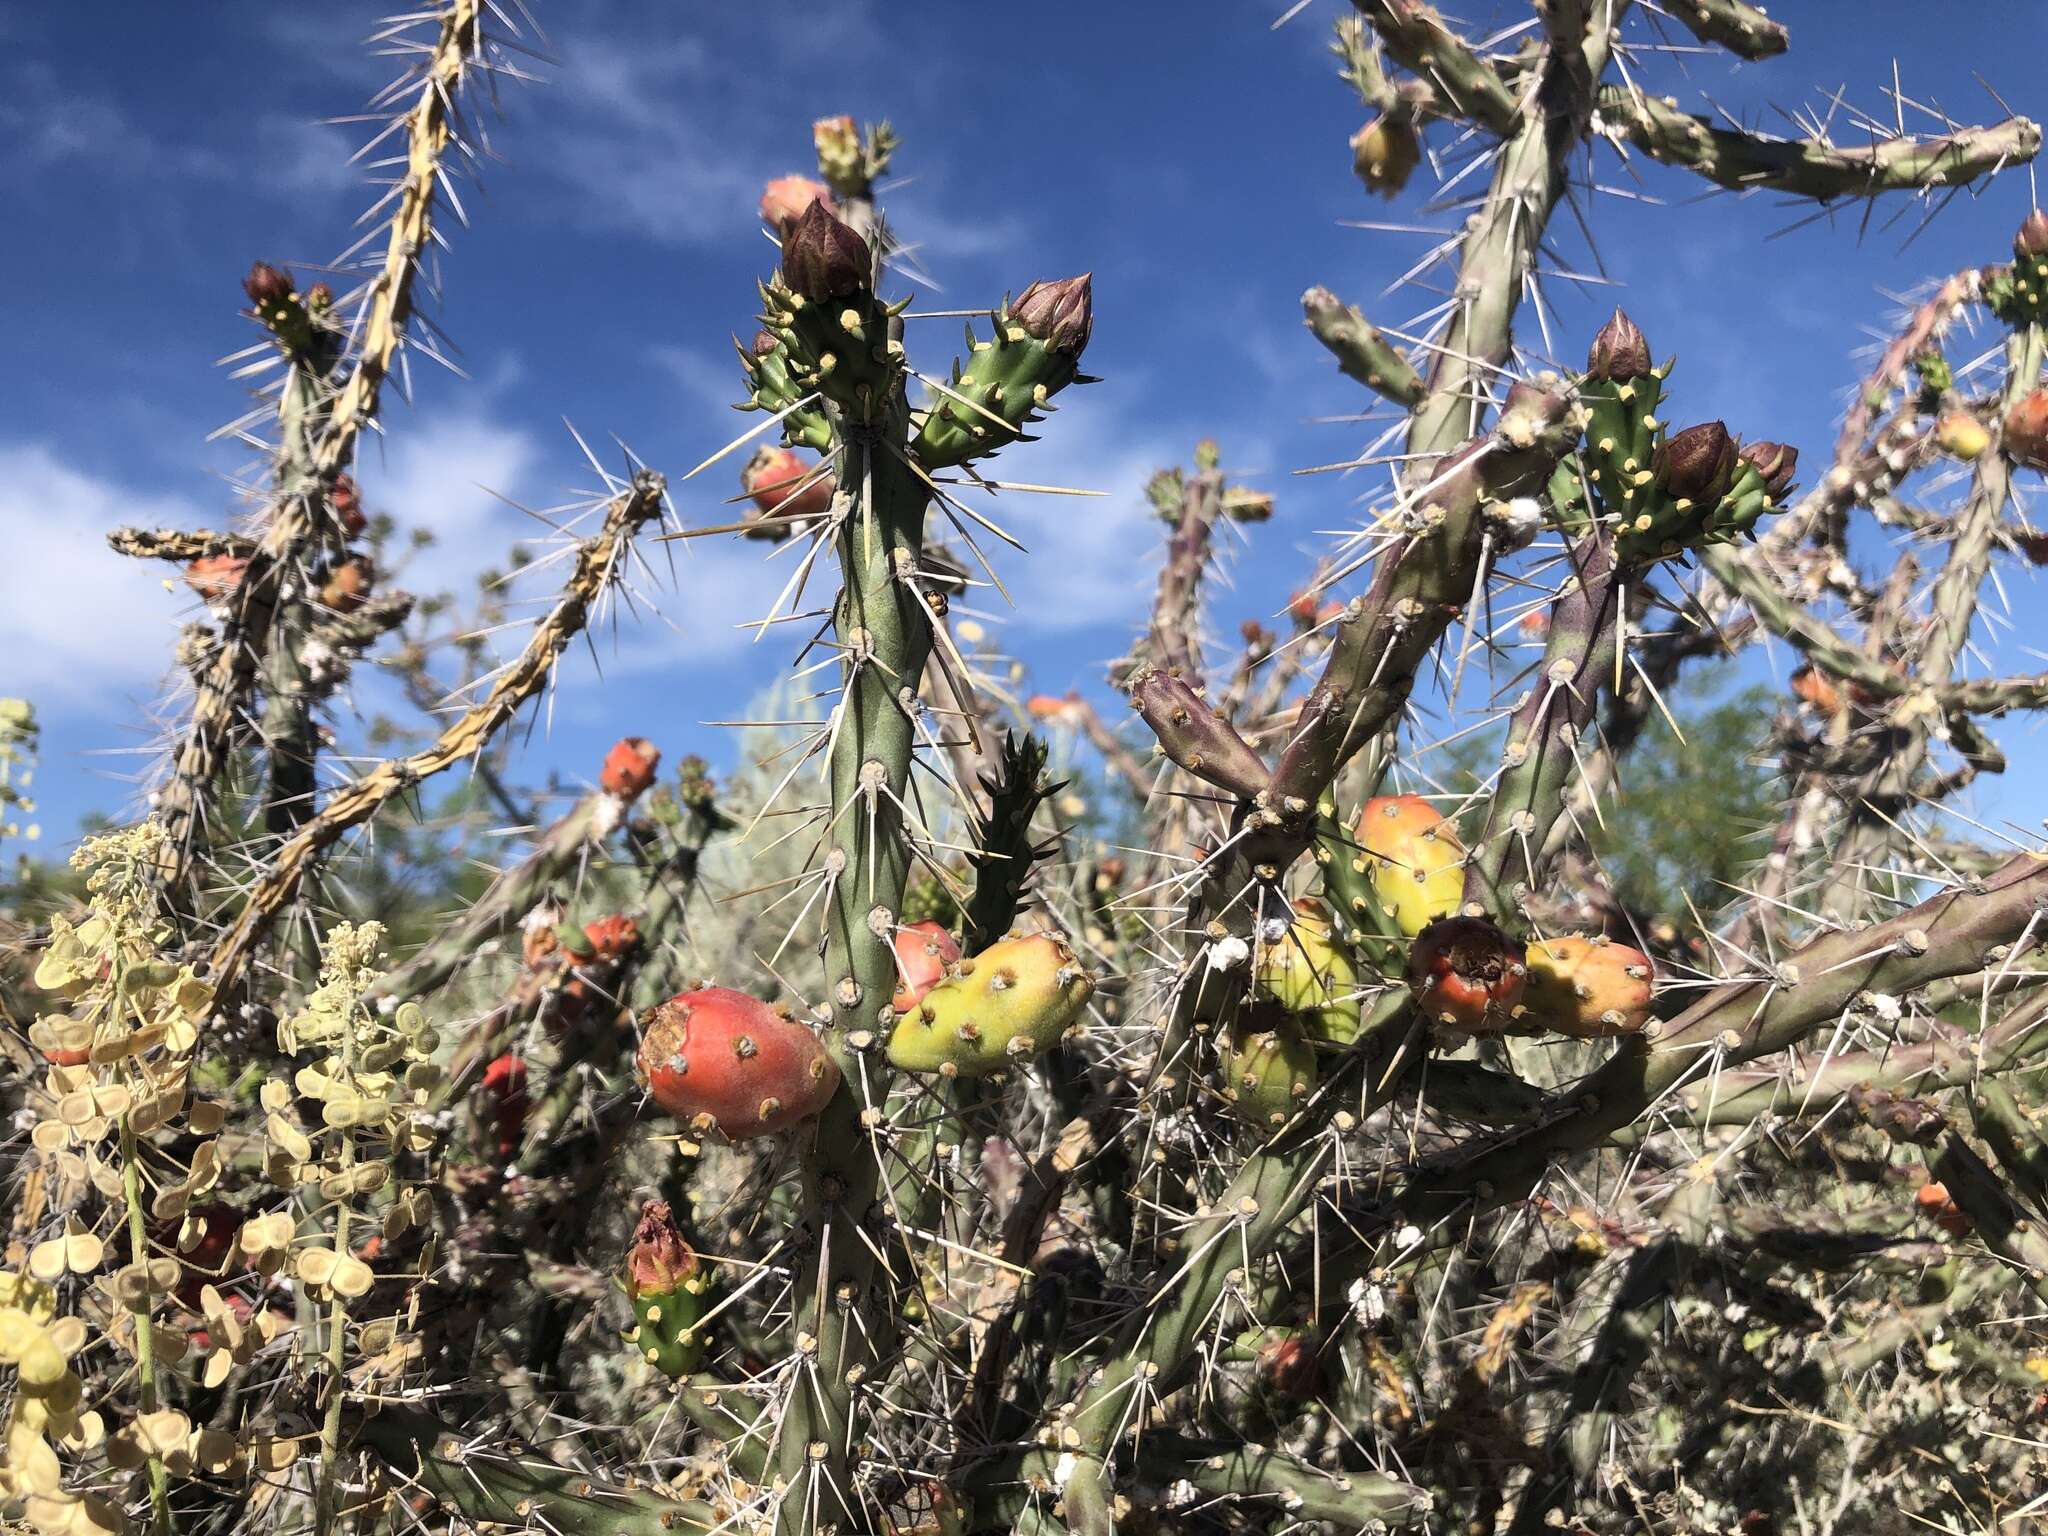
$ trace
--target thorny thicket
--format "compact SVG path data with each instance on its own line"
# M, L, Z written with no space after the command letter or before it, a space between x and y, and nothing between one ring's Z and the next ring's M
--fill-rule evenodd
M1685 419L1685 379L1619 311L1578 359L1540 289L1563 228L1596 223L1600 179L1625 172L1838 206L1926 207L2036 153L2035 125L1888 124L1835 106L1777 138L1645 93L1675 39L1755 60L1784 50L1786 31L1736 0L1546 0L1482 38L1415 0L1356 0L1335 51L1371 118L1351 146L1367 189L1400 195L1426 163L1456 228L1411 269L1446 296L1396 328L1313 288L1307 325L1372 400L1372 440L1340 467L1387 478L1289 607L1290 636L1251 622L1227 652L1206 623L1219 547L1274 513L1206 444L1145 488L1165 533L1152 620L1112 672L1143 724L1118 727L955 636L950 603L1016 558L998 509L1033 486L1028 428L1080 374L1094 318L1088 278L1036 283L968 319L968 351L946 372L919 371L908 264L875 192L899 146L887 129L817 123L818 175L771 183L762 214L783 244L734 379L765 420L713 462L744 465L740 523L681 529L663 475L633 459L557 522L560 594L499 662L495 601L453 643L394 583L349 468L396 369L439 352L417 302L478 140L478 86L520 73L520 29L478 0L457 0L379 35L416 61L388 95L386 218L318 284L259 263L247 280L263 476L236 531L122 530L119 552L177 562L208 610L178 642L183 690L151 815L78 849L79 900L11 917L9 1247L0 1291L5 1517L44 1533L137 1529L980 1530L1983 1531L2040 1519L2048 1289L2042 850L1970 820L1958 794L2005 763L1989 725L2048 700L2048 678L1994 675L2009 568L2048 556L2025 499L2048 458L2048 217L1909 308L1799 493L1791 447ZM572 639L654 585L651 539L759 537L790 571L766 632L806 635L750 766L722 791L694 759L664 783L652 740L623 737L590 791L549 821L506 748ZM1785 795L1744 887L1721 910L1632 910L1612 890L1587 835L1689 668L1772 641L1801 653L1786 706L1759 736ZM508 817L527 847L406 945L382 940L380 859L426 815L424 844L466 856ZM366 656L393 666L434 724L368 768L323 753L329 709ZM1047 742L1092 756L1139 807L1136 847L1094 838L1048 770ZM34 719L6 707L13 805ZM471 786L428 811L428 780L455 767Z

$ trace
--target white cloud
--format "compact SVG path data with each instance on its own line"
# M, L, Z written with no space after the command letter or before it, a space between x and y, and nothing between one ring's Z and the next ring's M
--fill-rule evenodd
M139 491L65 463L44 444L0 444L0 526L9 530L4 579L0 577L0 649L9 657L6 687L48 709L103 706L123 694L149 690L166 669L174 639L171 619L194 608L188 594L163 587L173 567L117 556L105 544L105 533L119 525L196 527L212 521L190 502Z
M372 451L356 469L369 508L395 519L402 549L406 531L417 528L432 532L435 542L424 550L405 553L398 578L403 586L420 594L452 589L460 597L472 592L477 572L502 565L513 542L538 543L550 530L507 503L515 500L540 508L533 483L541 453L530 434L469 409L405 422L380 455Z

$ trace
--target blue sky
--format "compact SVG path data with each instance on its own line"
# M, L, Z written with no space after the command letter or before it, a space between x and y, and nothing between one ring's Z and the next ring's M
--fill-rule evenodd
M1389 208L1352 178L1346 141L1364 115L1324 51L1339 6L1320 0L1277 32L1278 0L1182 6L576 3L537 5L547 33L541 85L503 87L479 184L461 189L472 227L450 230L435 310L469 378L420 365L359 471L371 508L438 535L409 585L459 584L533 526L489 492L543 507L592 482L562 418L677 475L744 425L727 334L751 332L753 283L773 259L751 213L764 178L808 167L810 119L832 111L892 120L905 138L890 216L943 287L927 307L982 305L1039 277L1096 273L1095 388L1075 393L1041 444L1009 450L1007 476L1111 491L1105 501L1033 498L1010 512L1034 552L1005 566L1019 605L999 630L1044 692L1095 686L1145 610L1157 533L1139 494L1146 475L1212 433L1240 478L1276 492L1281 512L1237 562L1217 626L1274 613L1372 484L1291 473L1355 453L1369 429L1314 421L1368 405L1299 325L1298 294L1322 282L1384 323L1402 324L1436 296L1385 290L1428 244L1426 237L1345 227L1346 219L1447 226L1414 189ZM246 401L217 359L254 341L237 285L252 258L313 265L341 250L372 195L345 161L365 130L321 121L355 112L392 67L361 49L377 11L347 4L130 4L0 6L0 187L15 228L0 246L0 279L14 296L0 354L13 387L0 430L0 521L12 543L0 575L0 691L32 696L46 723L40 791L47 837L67 840L84 812L128 807L186 596L104 550L104 530L122 521L221 526L247 452L203 440ZM1807 212L1773 196L1704 198L1690 177L1603 154L1599 180L1628 193L1592 203L1601 261L1660 355L1677 352L1679 419L1725 418L1742 435L1787 438L1818 459L1878 324L1924 279L2001 256L2033 197L2026 170L1954 199L1928 230L1903 200L1788 229ZM1794 51L1757 67L1699 50L1642 62L1656 90L1783 131L1773 106L1814 107L1830 92L1887 119L1895 55L1906 94L1970 122L2002 118L1977 70L2019 111L2048 115L2038 76L2048 12L2030 0L1972 5L1970 27L1936 20L1923 0L1785 5ZM754 645L731 626L761 610L787 566L760 566L761 546L697 541L654 622L604 636L601 686L586 653L571 658L548 734L534 736L527 775L587 779L609 739L628 732L728 760L735 744L697 722L736 715L787 658L787 631ZM1617 291L1553 282L1559 356L1574 365ZM675 491L686 521L724 520L724 466ZM939 373L959 338L957 321L912 326L913 355ZM1555 225L1563 266L1591 272L1594 261L1567 215ZM1997 727L2018 765L2039 760L2028 724ZM2040 794L1994 788L1983 804L2038 815Z

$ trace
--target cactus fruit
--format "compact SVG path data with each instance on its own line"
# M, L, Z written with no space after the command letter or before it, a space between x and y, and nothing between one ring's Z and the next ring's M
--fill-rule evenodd
M815 518L827 513L836 490L835 480L829 472L823 473L788 448L766 445L756 450L742 470L742 488L762 513L779 518ZM804 526L775 528L775 536L783 536Z
M950 932L937 921L926 921L906 925L897 932L894 943L899 980L890 1004L899 1018L907 1014L944 978L949 967L960 959L960 947Z
M1092 332L1092 281L1085 274L1063 281L1034 283L996 317L993 338L981 342L969 331L970 356L964 368L956 362L947 392L936 396L925 412L914 441L918 459L928 469L953 466L988 454L1018 438L1052 395L1078 379L1078 362Z
M1810 664L1799 668L1790 677L1790 688L1795 696L1822 714L1831 716L1840 710L1842 703L1842 693L1827 676Z
M643 737L626 737L615 743L608 753L600 774L600 787L608 794L629 803L654 784L660 760L660 750Z
M638 1054L638 1067L652 1097L661 1108L702 1135L715 1131L732 1142L788 1129L821 1110L839 1086L840 1070L813 1032L787 1011L730 988L707 987L673 997L652 1011Z
M2038 470L2048 471L2048 388L2036 388L2013 405L2005 417L2003 429L2003 444L2006 454L2017 464Z
M1422 148L1420 137L1406 113L1389 113L1376 117L1359 130L1350 141L1356 174L1369 191L1391 199L1403 191L1421 158Z
M822 203L827 211L836 214L837 208L830 189L818 181L798 174L772 179L766 183L759 203L759 213L763 222L780 234L792 226L813 203Z
M649 1362L674 1381L697 1369L704 1352L704 1336L697 1326L704 1313L711 1276L677 1228L667 1203L650 1199L644 1205L620 1281L635 1314L636 1325L623 1336Z
M581 932L593 958L609 962L616 962L627 957L639 947L641 937L636 923L631 917L615 914L596 919L586 924Z
M1260 1384L1282 1398L1301 1399L1315 1397L1322 1389L1321 1363L1314 1343L1304 1334L1290 1332L1270 1339L1259 1347L1255 1359L1255 1370Z
M1504 1033L1521 1017L1527 970L1525 947L1504 933L1490 918L1455 915L1433 921L1417 936L1409 957L1408 979L1425 1019L1444 1028L1467 1033Z
M482 1078L483 1117L493 1136L497 1156L509 1159L517 1150L530 1105L528 1090L529 1067L520 1056L507 1053L488 1063Z
M1648 956L1635 949L1600 937L1568 936L1532 943L1526 952L1527 978L1522 1000L1530 1020L1561 1034L1583 1039L1635 1033L1651 1018L1655 970Z
M1465 852L1453 825L1418 795L1372 797L1361 810L1354 832L1378 901L1403 935L1414 938L1434 919L1456 911L1463 893Z
M1923 1184L1916 1193L1916 1205L1922 1215L1933 1221L1949 1236L1959 1238L1968 1235L1974 1225L1971 1218L1954 1203L1944 1183L1936 1181Z
M1949 457L1965 462L1975 461L1991 444L1990 433L1976 417L1967 411L1955 410L1940 416L1933 431L1933 440L1937 448Z
M1254 1128L1273 1129L1286 1124L1314 1090L1317 1079L1316 1051L1295 1017L1277 1007L1256 1008L1222 1035L1218 1049L1225 1098L1244 1122Z
M351 475L344 472L336 475L327 492L327 503L332 514L341 527L346 538L354 538L367 528L367 518L362 509L359 488Z
M1277 939L1262 946L1256 974L1257 988L1290 1014L1315 1038L1336 1045L1347 1045L1357 1037L1360 1019L1359 978L1350 956L1333 941L1331 924L1320 908L1305 899L1297 904L1295 919Z
M185 570L185 581L204 602L211 606L218 606L238 593L250 563L246 557L229 554L217 554L198 558L189 563Z
M330 572L319 593L320 603L332 612L345 615L357 611L368 598L375 582L375 567L367 556L355 555L341 562Z
M953 974L926 993L915 1009L898 1020L888 1042L888 1057L900 1070L982 1078L1024 1059L1053 1047L1079 1016L1096 983L1061 940L1049 934L1008 936L953 967Z

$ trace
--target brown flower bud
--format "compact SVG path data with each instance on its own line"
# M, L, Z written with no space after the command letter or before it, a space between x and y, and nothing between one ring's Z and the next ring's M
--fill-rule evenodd
M270 264L259 261L254 263L243 283L244 292L254 306L261 309L288 301L294 290L294 283L288 272Z
M1617 308L1612 317L1596 336L1589 352L1587 371L1589 377L1620 383L1648 375L1653 370L1649 347L1643 333L1623 310Z
M786 232L782 248L782 274L789 288L803 298L820 302L843 297L868 289L872 276L872 257L866 241L820 202L812 202Z
M773 332L764 329L758 331L751 344L750 350L752 355L757 358L768 356L781 344L780 338Z
M1694 425L1671 436L1655 453L1652 466L1656 484L1671 497L1709 505L1717 503L1729 488L1737 462L1736 446L1722 421Z
M636 1228L624 1274L629 1297L668 1294L696 1273L699 1261L674 1223L669 1205L661 1200L647 1200Z
M1761 477L1767 494L1773 502L1782 502L1791 490L1798 457L1797 450L1789 445L1770 441L1760 441L1743 446L1739 457L1755 467Z
M2048 212L2036 208L2030 213L2017 232L2014 242L2015 256L2021 258L2048 256Z
M1087 345L1092 329L1092 274L1085 273L1073 278L1049 282L1035 282L1022 293L1011 308L1010 319L1053 352L1078 356Z

